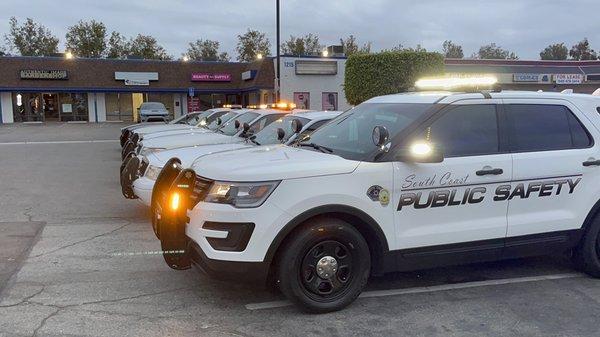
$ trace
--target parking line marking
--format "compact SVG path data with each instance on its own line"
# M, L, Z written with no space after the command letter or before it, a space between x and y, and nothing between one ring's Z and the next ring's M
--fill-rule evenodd
M368 291L361 294L358 298L374 298L410 294L427 293L451 290L464 289L480 287L522 283L555 280L574 278L585 277L585 275L580 273L567 273L560 274L526 277L502 279L479 281L431 286L397 289ZM247 310L258 310L278 308L284 307L292 305L292 302L285 301L276 301L245 304Z
M70 144L93 143L115 143L120 141L118 140L74 140L72 141L36 141L14 142L10 142L0 143L0 145L26 145L47 144Z

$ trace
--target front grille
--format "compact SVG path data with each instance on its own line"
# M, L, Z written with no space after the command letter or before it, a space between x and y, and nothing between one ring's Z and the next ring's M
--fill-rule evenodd
M144 157L142 161L140 162L139 171L139 176L141 177L145 175L145 172L149 165L149 163L148 159Z
M196 175L194 187L191 194L190 193L191 207L189 208L193 208L199 201L204 200L208 193L211 185L213 181Z

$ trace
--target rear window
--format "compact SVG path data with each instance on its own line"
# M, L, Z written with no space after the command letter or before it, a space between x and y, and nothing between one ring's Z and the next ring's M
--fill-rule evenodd
M504 107L508 113L510 146L512 152L526 152L560 150L586 148L592 144L592 140L585 128L572 112L565 106L557 105L509 104Z

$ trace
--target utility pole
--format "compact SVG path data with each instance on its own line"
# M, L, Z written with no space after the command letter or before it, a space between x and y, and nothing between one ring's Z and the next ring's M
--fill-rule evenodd
M276 0L276 64L277 62L276 70L276 77L275 81L276 91L276 103L280 101L281 97L280 96L280 0Z

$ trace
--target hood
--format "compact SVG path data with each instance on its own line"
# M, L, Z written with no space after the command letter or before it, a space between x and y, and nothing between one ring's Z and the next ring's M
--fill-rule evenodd
M360 162L347 160L338 156L300 148L281 145L271 145L269 146L260 146L251 148L208 155L197 160L192 167L198 175L215 180L245 182L291 179L317 176L352 173Z
M203 128L193 126L189 126L185 128L170 130L166 130L154 132L147 134L143 135L143 140L151 139L159 137L186 134L194 134L212 132L211 130Z
M133 131L141 135L145 135L150 133L157 132L176 130L187 129L192 127L192 126L185 124L159 124L161 125L156 125L148 126L137 129Z
M186 168L191 166L194 161L200 157L207 155L240 149L254 147L252 144L244 142L237 142L239 143L219 144L209 145L177 148L151 153L148 157L150 165L161 167L163 167L168 160L175 157L181 160L182 166Z
M216 133L208 132L210 133L197 133L181 134L169 136L156 137L148 140L144 139L142 142L144 148L158 148L169 149L194 146L217 144L223 144L240 142L242 139L238 137L234 137Z

